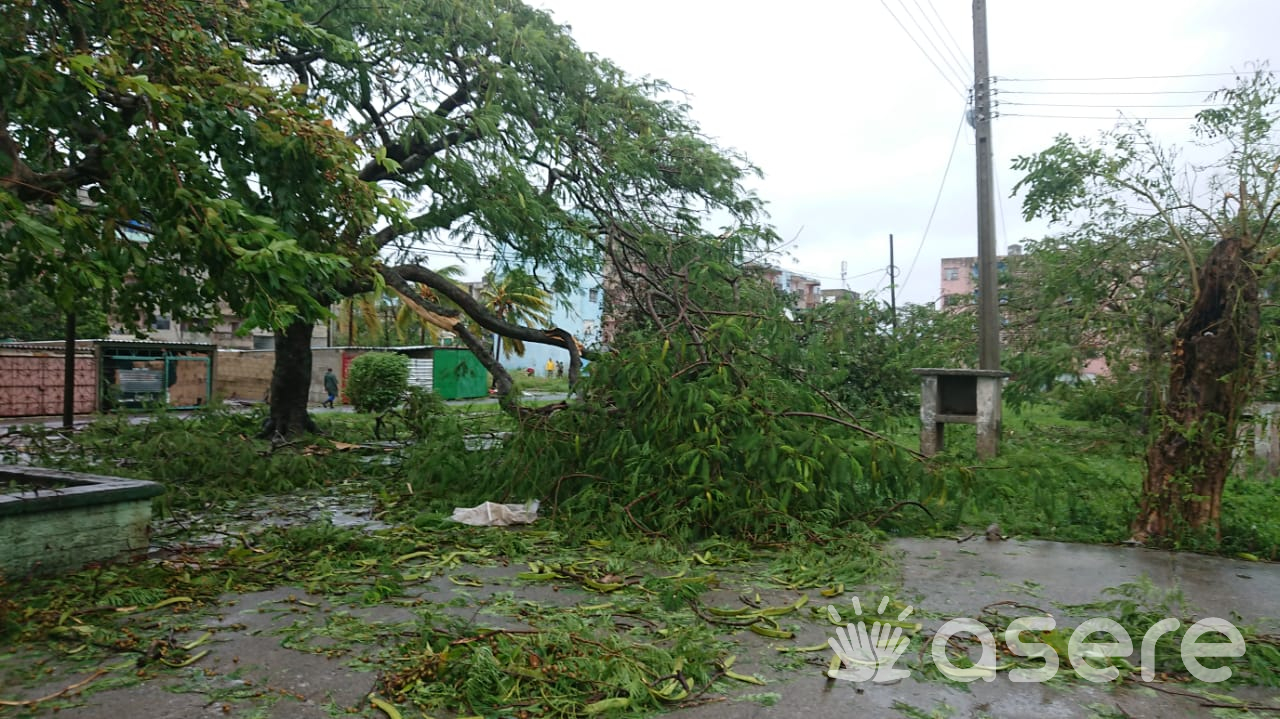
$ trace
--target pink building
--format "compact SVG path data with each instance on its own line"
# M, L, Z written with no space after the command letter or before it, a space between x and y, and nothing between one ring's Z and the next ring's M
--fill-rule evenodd
M940 308L976 305L977 297L979 268L978 257L963 257L943 258L940 263ZM1109 376L1109 371L1105 359L1098 357L1087 361L1080 371L1080 375L1084 377ZM1020 244L1010 244L1008 256L997 256L997 272L1004 272L1008 267L1008 258L1020 256L1023 252Z
M767 267L762 269L763 275L779 289L795 297L794 309L814 309L823 303L823 298L820 281L776 267Z
M940 292L940 307L948 307L976 303L978 283L978 257L954 257L941 259ZM996 257L998 273L1006 268L1008 257L1022 255L1021 245L1010 244L1008 256L1000 256Z

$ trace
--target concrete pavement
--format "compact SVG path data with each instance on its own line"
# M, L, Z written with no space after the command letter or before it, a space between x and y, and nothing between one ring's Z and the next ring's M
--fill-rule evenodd
M374 665L361 661L379 646L337 645L331 637L298 642L297 627L318 627L340 615L369 624L375 637L416 630L419 614L412 603L391 603L370 607L345 606L293 586L224 597L216 611L177 640L184 641L205 631L214 632L209 654L180 674L169 673L129 686L86 693L80 705L62 708L57 716L77 719L182 718L211 716L323 718L346 714L384 716L365 700L376 680ZM1062 611L1062 606L1105 600L1104 590L1145 578L1160 591L1179 590L1195 615L1228 617L1275 631L1280 610L1280 565L1130 548L1023 541L959 543L949 539L901 539L887 547L898 557L898 572L890 582L859 588L864 603L873 603L883 594L914 605L927 631L954 617L975 616L994 601L1014 601L1043 608L1065 626L1081 620ZM723 700L674 713L685 719L748 717L790 719L930 717L1108 719L1171 719L1218 716L1208 700L1158 691L1139 684L1113 685L1058 681L1048 684L1014 684L1003 673L994 681L960 685L917 676L889 685L828 681L824 674L830 652L817 652L804 661L780 662L772 640L737 630L725 636L738 644L738 670L765 678L766 686L732 685ZM480 587L461 587L436 579L411 589L410 594L436 611L474 618L494 597L512 593L518 599L556 608L602 601L600 595L515 580L519 566L465 567L460 569L481 582ZM753 572L728 570L708 603L731 601L744 590L760 591L766 604L794 601L798 593L761 585ZM83 672L0 692L4 698L41 696L84 678ZM833 633L830 626L814 621L797 625L796 645L821 644ZM1224 691L1241 700L1277 705L1278 690L1248 688ZM484 616L487 626L513 619ZM830 603L810 590L810 604ZM1159 688L1179 692L1177 684ZM52 716L47 708L35 716Z

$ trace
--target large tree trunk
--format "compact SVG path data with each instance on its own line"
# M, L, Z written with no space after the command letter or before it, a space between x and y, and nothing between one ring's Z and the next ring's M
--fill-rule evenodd
M263 435L267 437L290 437L319 430L308 414L307 407L311 381L312 358L311 343L314 327L310 322L295 321L283 331L277 330L275 334L275 358L270 389L270 415L263 428Z
M1248 262L1249 249L1237 238L1227 238L1216 243L1200 273L1198 297L1176 330L1172 353L1169 387L1159 431L1147 453L1147 471L1139 513L1132 526L1135 540L1173 541L1187 534L1211 534L1220 539L1219 520L1223 488L1232 463L1237 424L1254 382L1259 324L1258 278Z

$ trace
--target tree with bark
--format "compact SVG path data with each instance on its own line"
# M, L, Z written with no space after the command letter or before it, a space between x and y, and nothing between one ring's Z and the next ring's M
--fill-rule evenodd
M356 149L312 103L274 83L251 64L245 47L264 47L281 34L295 34L340 47L338 38L324 38L278 3L252 0L128 0L107 4L62 0L28 0L0 5L0 268L13 286L37 286L69 318L68 337L74 337L74 318L99 306L125 327L158 313L181 320L209 317L224 300L252 324L277 327L299 315L317 316L325 310L313 286L338 282L352 263L348 257L309 237L331 233L333 228L373 221L377 193L355 175Z
M1123 217L1123 223L1158 222L1161 229L1150 238L1165 243L1167 268L1178 268L1185 281L1168 289L1185 288L1186 294L1168 343L1168 380L1151 433L1139 512L1131 527L1135 540L1173 543L1218 535L1222 493L1233 459L1237 428L1245 407L1259 388L1260 274L1268 272L1280 249L1272 219L1280 203L1280 144L1276 129L1280 88L1266 70L1239 79L1236 87L1215 94L1222 106L1199 113L1195 127L1203 152L1221 153L1216 164L1180 167L1175 154L1160 147L1140 123L1127 123L1105 136L1098 146L1061 137L1041 154L1017 159L1015 166L1027 172L1017 189L1025 189L1024 212L1028 218L1043 215L1060 222L1079 212L1090 219Z
M576 378L580 363L576 339L565 329L527 326L499 316L428 265L424 258L442 253L489 258L500 276L519 268L537 276L551 293L565 293L625 253L636 268L661 259L661 242L701 232L707 212L718 212L732 224L754 224L762 205L740 185L753 169L741 158L706 139L664 83L631 77L609 62L577 47L566 28L518 0L463 4L452 0L374 0L362 3L314 0L290 4L309 30L283 32L257 48L250 62L277 70L276 80L320 108L357 143L367 160L355 168L361 180L392 195L403 210L378 223L344 230L353 259L352 283L307 282L319 299L366 290L380 283L414 305L423 320L457 335L489 370L505 406L511 407L511 378L494 355L485 335L563 347L570 353L569 377ZM271 429L287 435L305 429L311 318L301 315L279 333L271 406ZM330 245L304 245L316 251L338 251Z

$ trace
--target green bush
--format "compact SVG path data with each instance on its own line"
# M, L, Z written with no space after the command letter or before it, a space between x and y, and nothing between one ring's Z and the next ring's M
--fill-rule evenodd
M387 352L369 352L355 358L350 365L347 378L346 391L356 411L378 413L387 411L401 402L408 391L409 361L406 356Z
M1091 422L1117 421L1133 427L1140 426L1142 418L1142 407L1141 388L1132 382L1122 384L1112 380L1101 379L1090 382L1083 382L1075 386L1066 388L1062 393L1064 401L1062 415L1064 419Z

